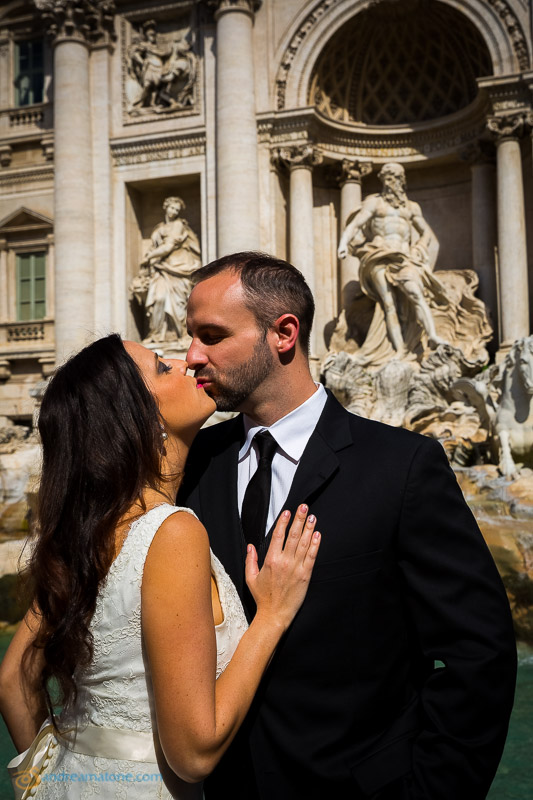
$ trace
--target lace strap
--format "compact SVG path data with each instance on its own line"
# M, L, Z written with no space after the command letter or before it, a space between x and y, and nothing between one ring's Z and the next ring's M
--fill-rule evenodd
M186 507L174 506L168 503L164 503L152 508L132 523L121 550L111 567L109 578L114 572L122 573L126 570L134 570L138 577L142 577L145 562L149 548L159 528L168 517L175 513L182 511L186 512L197 518L195 512Z

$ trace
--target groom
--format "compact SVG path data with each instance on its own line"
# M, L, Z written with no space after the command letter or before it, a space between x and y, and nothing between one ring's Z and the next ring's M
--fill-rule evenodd
M260 561L264 556L277 514L305 502L317 517L323 540L306 601L274 656L242 730L206 786L206 799L331 800L366 798L385 800L481 800L485 797L502 753L514 691L516 656L511 619L505 592L487 547L457 485L441 445L426 437L351 415L310 375L307 353L314 308L312 296L300 272L284 261L260 253L239 253L219 259L200 270L188 305L188 328L193 341L186 358L198 381L216 401L218 409L242 411L241 416L201 431L192 448L178 502L192 507L207 527L213 549L232 578L250 616L255 612L244 582L245 545L256 536Z

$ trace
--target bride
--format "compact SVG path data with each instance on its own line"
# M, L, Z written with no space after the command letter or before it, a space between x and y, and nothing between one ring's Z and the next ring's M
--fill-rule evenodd
M197 431L215 409L214 402L187 372L186 362L160 358L150 350L112 334L88 346L57 370L44 395L39 420L43 459L37 516L38 533L28 569L32 603L0 667L0 708L19 754L10 765L16 797L49 800L56 798L174 798L196 800L202 797L201 780L212 770L230 744L246 714L273 652L303 602L320 542L315 518L301 505L289 529L289 511L281 514L263 568L259 571L255 549L249 544L245 576L258 608L249 628L234 586L209 547L207 533L192 511L172 504L184 472L188 450Z

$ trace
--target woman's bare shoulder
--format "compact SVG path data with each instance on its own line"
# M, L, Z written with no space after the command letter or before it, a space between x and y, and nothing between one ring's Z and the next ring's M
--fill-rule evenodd
M144 577L150 579L151 574L156 571L160 577L162 568L183 569L189 568L192 562L209 563L210 559L209 543L206 530L202 523L193 515L185 511L177 511L165 519L159 528L150 546L146 560Z

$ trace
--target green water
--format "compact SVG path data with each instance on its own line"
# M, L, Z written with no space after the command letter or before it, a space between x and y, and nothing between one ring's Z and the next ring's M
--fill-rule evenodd
M487 800L531 800L533 796L533 771L531 766L533 757L533 649L519 644L519 666L515 706L512 715L507 743L500 766ZM0 718L0 765L5 765L16 753L3 722ZM9 800L12 796L11 787L6 771L0 766L0 800ZM0 634L0 662L11 639L10 635Z

